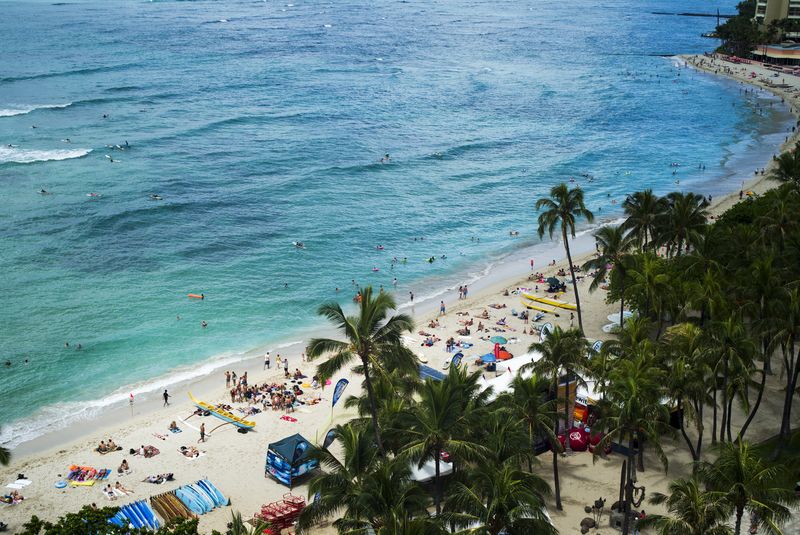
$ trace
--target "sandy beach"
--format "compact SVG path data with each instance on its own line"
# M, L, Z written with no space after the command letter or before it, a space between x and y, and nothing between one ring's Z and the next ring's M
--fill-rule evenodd
M33 513L48 520L91 503L100 505L124 503L162 493L204 477L212 481L232 502L232 506L211 512L200 519L200 531L224 530L233 509L240 512L247 519L264 504L281 498L290 489L263 475L267 444L298 432L313 442L321 439L332 424L344 422L354 415L340 404L331 410L331 388L317 391L304 386L307 400L319 395L320 403L304 405L289 415L268 409L249 418L256 422L255 432L241 434L229 425L215 430L204 443L198 443L201 422L210 430L219 422L210 417L193 416L186 385L167 388L172 396L168 407L158 398L143 399L107 415L99 422L88 422L13 458L11 465L0 470L0 484L10 483L21 473L34 482L23 490L25 500L16 506L0 506L0 519L8 523L13 534ZM437 302L411 307L417 326L406 342L431 367L440 371L448 357L444 342L450 337L475 344L465 352L464 364L475 371L475 358L492 350L493 344L484 338L500 334L508 339L507 350L516 356L524 354L531 343L538 340L538 333L512 313L523 310L517 288L525 288L536 294L537 283L528 276L537 271L548 277L567 267L563 260L549 266L550 259L537 259L533 268L520 262L511 269L515 276L471 290L467 299L459 299L456 290L442 296L448 312L440 317ZM548 509L558 530L564 534L580 533L579 522L587 515L583 508L601 496L615 502L622 456L595 459L588 453L574 453L560 460L563 511L556 511L552 499ZM775 88L773 72L756 65L739 65L703 56L689 56L682 58L700 70L732 77L784 97L796 114L799 105L800 79L788 76ZM671 462L667 475L652 455L646 457L646 471L639 474L639 485L645 485L649 496L655 491L665 492L670 480L690 473L690 456L682 441L666 439L664 448ZM101 491L103 486L54 488L73 464L112 469L108 483L119 481L134 494L110 503ZM589 292L589 277L578 280L586 338L592 341L610 338L603 330L608 315L618 311L618 305L606 303L606 291ZM771 377L758 416L747 435L750 440L766 438L779 429L781 397L779 381ZM265 371L261 356L231 367L239 376L247 372L250 384L284 383L283 370L275 368L273 351L273 368ZM223 374L216 373L193 387L193 393L206 401L230 403ZM760 194L775 185L767 176L772 162L763 176L744 169L740 178L746 189ZM289 371L299 368L307 377L313 376L315 364L302 361L300 346L276 352L289 358ZM578 240L573 250L573 261L580 266L594 253L590 236ZM714 199L710 212L717 216L739 200L738 190ZM542 320L568 328L571 323L569 311L548 312ZM100 441L112 438L123 450L103 455L93 451ZM128 450L152 444L161 452L150 459L130 455ZM142 481L149 475L173 472L176 480L158 486ZM344 396L356 394L360 377L344 374L333 378L333 384L343 376L352 382ZM196 446L204 455L189 460L178 451L180 446ZM132 473L118 476L115 471L124 458L130 463ZM535 469L549 482L552 477L548 461ZM459 338L457 331L472 319L471 334ZM591 533L605 534L616 533L605 523ZM428 348L420 344L429 335L440 340ZM175 420L183 432L171 434L167 426ZM554 259L564 258L559 243L553 246ZM292 489L295 494L307 496L305 484ZM734 416L734 427L745 419L739 411ZM563 299L573 302L571 285ZM317 533L335 533L332 528L322 528ZM486 330L477 332L478 323L482 322ZM796 133L786 142L793 145ZM248 404L232 403L235 409ZM541 284L537 293L545 295ZM488 319L479 318L486 310Z

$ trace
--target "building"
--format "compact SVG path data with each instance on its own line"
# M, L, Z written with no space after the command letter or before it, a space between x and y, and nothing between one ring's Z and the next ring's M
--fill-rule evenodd
M800 65L800 44L787 44L776 45L760 45L751 52L753 59L774 65L791 66L795 66Z
M755 21L761 26L767 26L774 20L778 20L787 18L800 20L800 0L756 0Z

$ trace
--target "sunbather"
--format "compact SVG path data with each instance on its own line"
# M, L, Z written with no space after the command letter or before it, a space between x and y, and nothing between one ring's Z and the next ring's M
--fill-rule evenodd
M134 491L131 490L124 487L121 483L121 482L117 481L114 488L116 492L117 491L121 492L126 495L132 494Z
M108 484L104 489L103 491L107 498L111 500L116 500L117 498L116 493L115 495L114 490L111 485L112 484Z

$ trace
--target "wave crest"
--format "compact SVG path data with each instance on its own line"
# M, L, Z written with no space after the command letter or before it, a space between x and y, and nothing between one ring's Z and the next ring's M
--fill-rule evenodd
M74 104L70 102L65 104L39 105L27 105L17 106L10 108L0 109L0 117L8 117L27 114L37 110L46 109L64 109Z
M51 150L30 150L13 147L4 146L0 148L0 164L7 163L14 163L23 164L46 161L56 161L83 157L92 152L92 149L73 149Z

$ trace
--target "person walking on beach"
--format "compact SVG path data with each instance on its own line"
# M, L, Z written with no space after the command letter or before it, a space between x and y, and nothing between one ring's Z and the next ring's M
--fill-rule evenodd
M270 359L270 351L267 351L264 358L264 369L270 369L271 364Z
M171 397L168 392L167 389L165 389L163 394L164 404L163 406L168 406L169 404L169 398Z
M225 371L226 383L226 388L228 388L230 387L231 377L231 372L229 371Z
M284 358L283 361L283 365L285 376L287 379L289 377L289 373L288 369L289 367L288 358Z
M205 424L203 423L201 423L200 430L200 438L198 441L198 443L203 442L205 442Z
M409 291L410 298L410 302L413 304L414 299L414 295L413 292Z
M572 328L574 325L574 313L570 312L570 327Z

